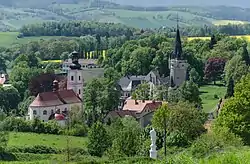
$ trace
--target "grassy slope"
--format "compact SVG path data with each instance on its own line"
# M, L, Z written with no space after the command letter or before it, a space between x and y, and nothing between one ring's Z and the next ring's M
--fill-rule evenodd
M32 41L37 41L41 39L46 40L53 39L57 39L61 37L62 36L50 36L34 37L29 37L21 38L17 38L18 32L0 32L0 47L9 47L14 44L20 43L24 43L24 44L29 42Z
M219 98L223 98L225 94L226 90L226 87L222 86L209 85L205 85L200 88L202 103L203 101L203 107L204 111L208 113L214 111L218 102L219 102L219 99L217 99L213 96L217 95Z
M8 146L23 146L42 145L49 146L59 148L66 148L67 138L67 136L59 135L40 134L30 133L19 133L11 132L10 134ZM81 137L74 137L70 136L70 146L73 147L78 147L82 148L86 147L87 142L87 138Z

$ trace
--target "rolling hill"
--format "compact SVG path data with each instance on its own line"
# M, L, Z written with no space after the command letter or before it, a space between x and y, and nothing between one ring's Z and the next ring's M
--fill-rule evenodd
M179 6L157 7L152 6L150 7L139 7L128 5L134 3L127 3L124 5L115 4L113 0L108 2L107 1L87 0L57 0L53 3L49 0L40 1L36 0L12 0L8 1L4 0L0 0L0 31L13 30L17 30L25 24L48 21L84 20L91 21L108 22L121 23L138 28L158 28L164 26L172 27L176 25L176 17L178 12L181 26L192 26L214 25L230 23L242 24L242 22L246 23L250 22L250 9L243 9L239 7L231 7L219 6L215 7L193 6Z

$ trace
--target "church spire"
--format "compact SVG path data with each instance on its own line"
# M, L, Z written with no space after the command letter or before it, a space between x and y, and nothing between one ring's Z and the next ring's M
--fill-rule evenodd
M181 40L179 28L179 18L177 13L177 29L175 43L175 49L174 51L173 58L180 60L182 59L182 49Z

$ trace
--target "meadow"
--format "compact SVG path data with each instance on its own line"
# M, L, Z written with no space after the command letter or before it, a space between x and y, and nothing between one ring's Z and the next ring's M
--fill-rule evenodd
M213 24L217 26L220 25L224 25L233 24L237 25L244 24L249 24L250 22L235 20L216 20L212 21Z
M202 100L203 110L207 113L213 112L216 108L216 106L218 103L220 98L224 98L224 96L226 92L226 87L218 85L205 85L200 87L200 91L201 95L200 96Z
M66 144L68 139L68 137L63 135L57 135L43 134L29 133L11 132L9 138L8 147L15 146L28 146L41 145L53 147L58 148L66 148ZM82 148L86 147L87 142L87 138L81 137L77 137L69 136L69 139L70 147L75 148Z
M0 32L0 47L10 47L15 44L23 44L27 43L31 41L38 41L42 39L43 40L57 39L63 37L61 36L43 36L39 37L35 36L36 37L31 37L17 38L17 37L19 33L17 32Z

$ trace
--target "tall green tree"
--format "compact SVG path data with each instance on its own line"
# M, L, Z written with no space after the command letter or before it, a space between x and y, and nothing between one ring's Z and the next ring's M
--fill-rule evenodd
M104 86L103 85L101 79L93 79L93 80L89 82L86 86L84 93L84 97L85 97L84 101L85 101L84 105L84 109L87 115L88 123L90 125L95 122L96 122L99 116L100 116L100 112L98 108L99 108L100 100L100 96Z
M106 130L105 129L102 123L98 122L94 124L93 124L89 132L88 139L89 137L88 146L87 144L88 152L93 156L95 156L102 157L103 153L107 150L109 146L111 146L110 140Z
M202 101L200 97L200 94L199 89L197 84L196 84L192 81L187 81L182 84L184 85L181 85L178 89L180 92L180 100L183 101L188 101L190 103L197 104L195 105L201 106Z
M201 78L197 71L196 72L195 68L192 68L189 73L189 80L192 81L198 85L201 83Z
M150 96L150 87L148 83L143 83L139 85L138 85L136 89L132 94L132 98L134 99L141 100L149 100Z
M142 129L137 121L133 118L129 116L122 119L121 122L116 122L114 127L111 125L113 129L109 132L112 132L111 136L113 136L113 142L112 146L110 150L111 155L115 158L117 158L117 156L127 156L129 157L138 155L139 151L140 152L142 141Z
M187 103L180 102L176 104L170 104L162 106L159 110L156 111L153 117L153 125L155 128L159 128L166 131L168 133L168 137L172 137L171 141L172 140L176 140L178 139L180 135L182 135L182 139L177 142L176 141L172 142L172 146L185 146L189 144L203 133L205 132L204 124L207 118L207 115L203 112L201 110L197 110L194 106L194 105Z
M231 77L234 82L234 83L238 83L243 76L247 74L249 69L242 57L243 56L237 55L235 55L232 59L228 61L224 69L225 79L225 80L228 86Z
M167 128L169 124L170 112L169 106L167 104L163 104L154 114L152 122L153 123L153 127L157 128L162 131L164 132L164 139L163 137L164 143L164 154L166 157L166 142Z
M250 122L249 118L250 114L250 101L249 103L250 96L249 91L250 93L250 74L248 74L248 75L242 78L240 82L236 84L235 88L234 97L231 98L225 102L218 117L216 121L215 126L220 127L224 127L230 129L230 131L237 135L241 137L245 143L249 145L250 143L250 131L248 127L250 126Z

